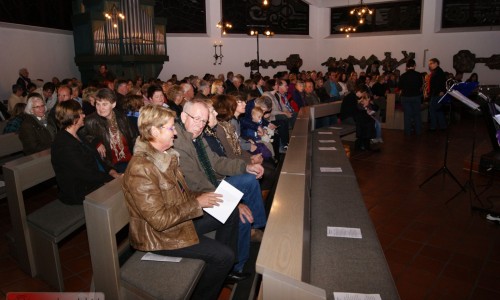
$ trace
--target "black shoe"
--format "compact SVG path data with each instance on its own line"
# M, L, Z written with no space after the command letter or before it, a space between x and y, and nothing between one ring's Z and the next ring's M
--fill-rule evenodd
M232 284L237 283L241 281L245 280L249 278L251 274L250 273L242 272L231 272L226 278L225 283Z

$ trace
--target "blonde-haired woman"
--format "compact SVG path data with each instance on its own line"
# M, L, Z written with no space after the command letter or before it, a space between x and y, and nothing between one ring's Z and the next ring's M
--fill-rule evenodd
M178 152L172 148L176 131L174 124L175 114L172 110L159 106L148 105L141 108L138 123L140 135L135 144L135 152L124 175L123 189L130 215L130 227L129 236L132 247L142 251L151 251L162 255L195 258L204 260L206 265L202 275L192 295L192 299L217 299L225 279L233 265L235 257L233 251L237 235L231 234L238 225L238 215L234 214L223 224L203 213L203 208L217 206L221 195L213 193L197 193L190 191L180 170ZM216 239L205 237L204 233L217 229Z
M222 80L218 79L212 83L211 90L211 95L220 95L224 94L224 85L223 87L224 82Z

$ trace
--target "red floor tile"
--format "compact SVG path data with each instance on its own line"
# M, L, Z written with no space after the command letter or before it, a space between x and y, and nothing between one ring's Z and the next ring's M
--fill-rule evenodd
M467 299L471 293L473 289L474 284L470 282L466 282L444 276L440 276L438 280L433 291L438 293L444 296L449 299L450 297L456 299Z
M448 261L451 256L452 252L451 250L441 248L430 245L425 245L422 249L420 253L420 255L438 260L445 262Z
M418 269L424 270L433 274L438 275L442 272L444 268L446 263L442 261L430 258L425 256L419 255L414 259L410 265L410 266L415 268Z
M416 242L404 239L398 238L400 239L397 239L392 243L391 248L408 253L414 255L418 252L420 251L423 246L423 244Z
M500 293L498 292L493 291L485 289L478 287L480 288L476 288L471 298L471 300L496 300L500 299Z

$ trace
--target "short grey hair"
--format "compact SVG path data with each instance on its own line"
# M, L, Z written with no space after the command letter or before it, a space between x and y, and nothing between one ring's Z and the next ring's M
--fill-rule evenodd
M28 114L33 115L32 109L33 107L33 102L38 101L40 101L44 105L46 104L45 101L42 96L38 93L32 93L28 95L28 97L27 104L25 108L25 113Z
M188 91L190 90L188 89L193 89L193 86L189 83L182 83L181 86L183 92L186 93Z

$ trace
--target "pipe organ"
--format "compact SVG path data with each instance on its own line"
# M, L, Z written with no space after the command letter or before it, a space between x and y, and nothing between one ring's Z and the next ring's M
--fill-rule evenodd
M82 74L82 81L87 82L91 81L100 64L105 64L118 78L133 79L137 76L141 76L145 79L156 78L163 68L163 63L168 60L166 41L166 20L161 18L155 18L154 13L155 0L73 0L73 24L75 48L75 61ZM124 15L124 19L116 18L117 10ZM106 18L105 12L112 17Z

